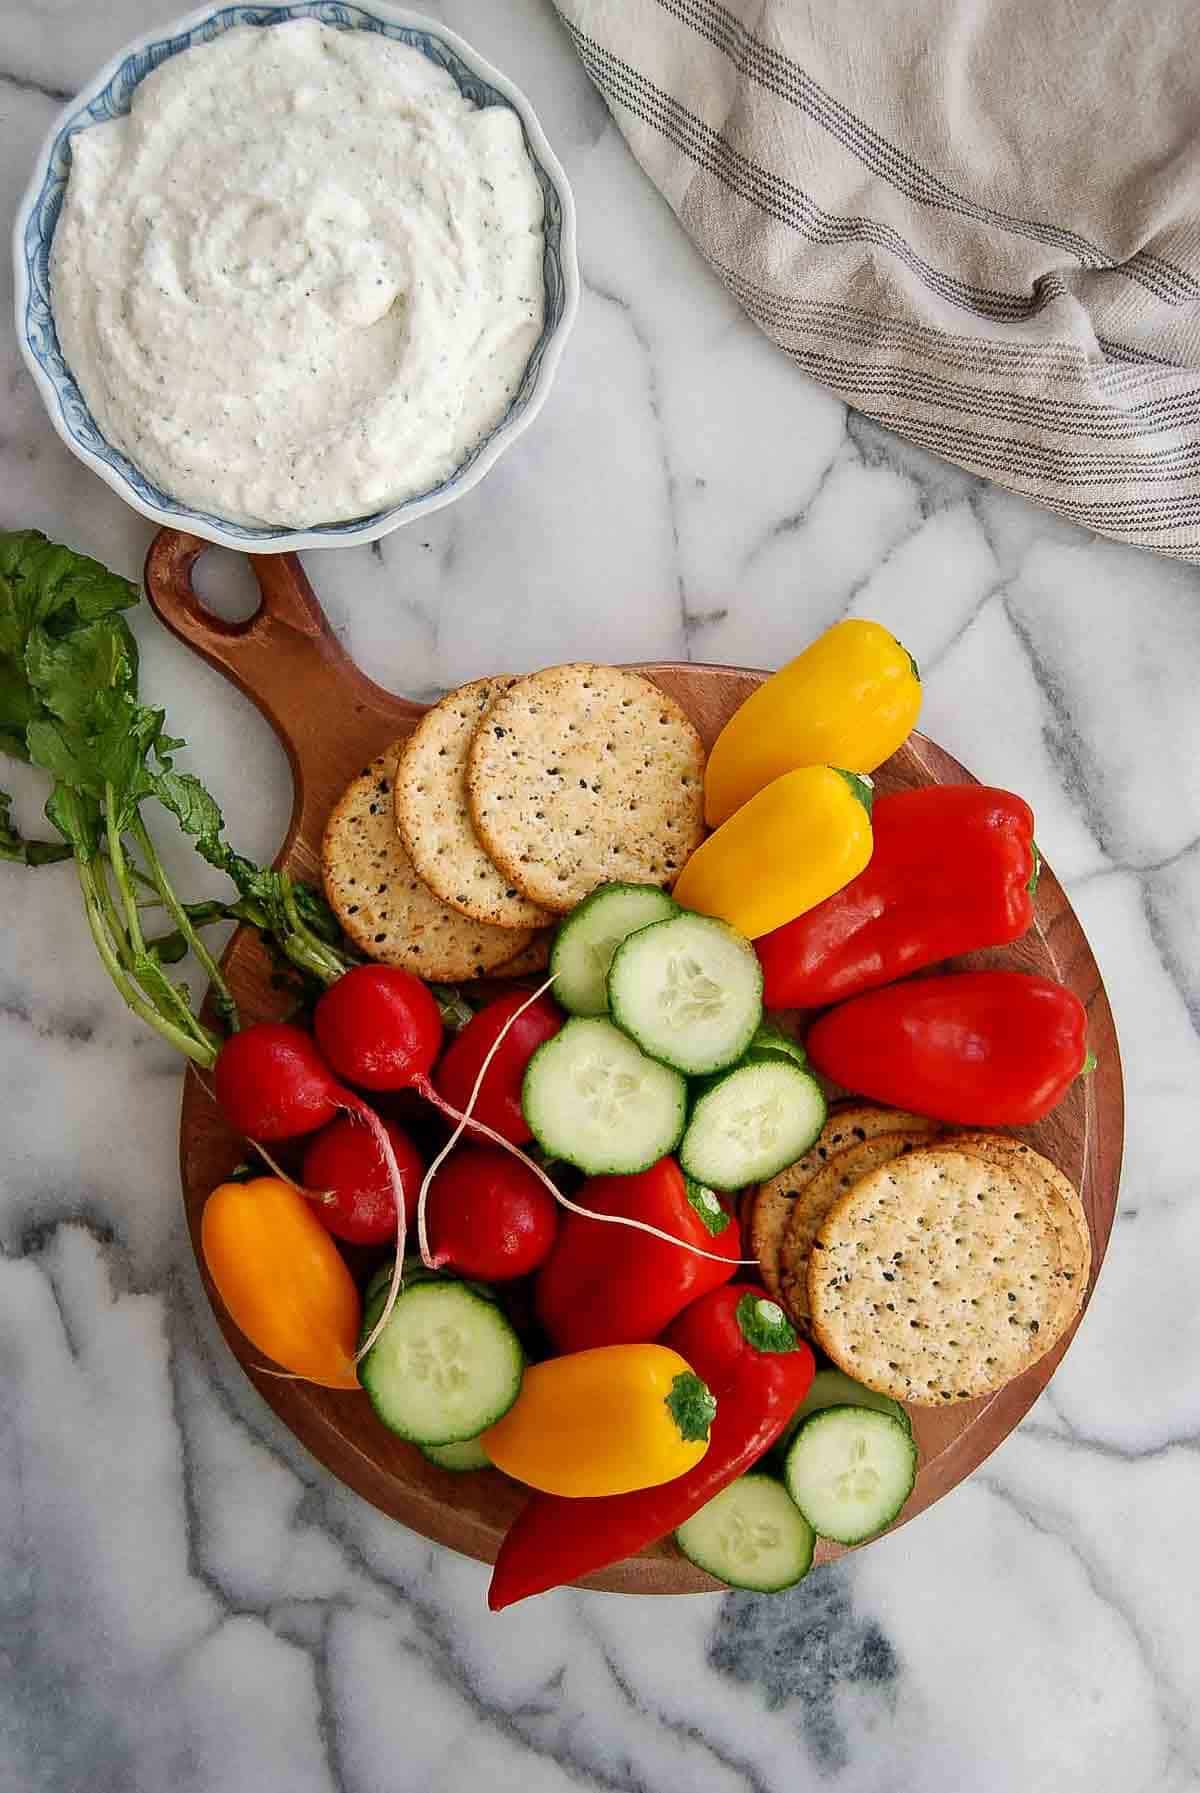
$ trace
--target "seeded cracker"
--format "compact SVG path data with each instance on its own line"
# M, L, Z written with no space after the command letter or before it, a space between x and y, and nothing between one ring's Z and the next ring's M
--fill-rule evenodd
M468 806L465 779L468 752L477 727L486 725L488 713L496 699L518 682L511 676L475 680L450 692L422 718L403 753L395 782L395 821L417 873L438 898L470 918L504 928L523 929L547 925L551 917L514 887L488 858L475 833Z
M929 1141L930 1129L924 1126L907 1131L897 1130L874 1134L834 1153L796 1195L779 1250L780 1284L783 1302L793 1320L808 1330L811 1322L807 1291L808 1265L813 1240L834 1204L866 1174Z
M700 736L676 702L638 674L603 666L570 663L526 677L499 699L474 738L468 759L467 788L472 819L484 850L514 886L545 908L564 914L601 883L616 880L671 885L703 835L702 794L704 751Z
M470 920L438 900L417 875L394 826L392 786L403 742L396 742L352 782L330 815L322 845L322 868L326 894L347 936L367 955L384 963L402 966L427 979L457 981L485 974L523 948L532 936Z
M498 966L492 975L499 978L510 978L525 977L545 971L548 967L554 933L554 929L542 929L537 932L526 947L513 958Z
M764 1283L774 1297L782 1301L780 1250L794 1203L808 1181L815 1176L833 1154L882 1132L923 1130L930 1135L941 1131L940 1123L900 1111L851 1102L832 1109L819 1137L806 1155L757 1188L753 1194L749 1211L749 1247L758 1258Z
M1068 1321L1062 1300L1059 1236L1031 1178L1016 1165L1000 1166L949 1145L920 1149L871 1173L839 1200L820 1229L809 1261L809 1300L815 1339L837 1365L869 1386L912 1405L941 1406L990 1394L1032 1365L1057 1342Z
M1064 1293L1073 1307L1077 1307L1087 1286L1091 1267L1091 1239L1089 1225L1077 1190L1060 1169L1015 1135L986 1132L966 1132L955 1136L954 1145L964 1151L981 1155L998 1165L1017 1164L1038 1183L1040 1194L1059 1232L1063 1265Z

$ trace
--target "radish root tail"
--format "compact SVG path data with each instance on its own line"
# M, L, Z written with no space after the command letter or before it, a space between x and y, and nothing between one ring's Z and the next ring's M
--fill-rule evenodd
M648 1223L628 1216L598 1213L570 1200L538 1164L514 1143L472 1116L488 1068L512 1026L532 1003L549 990L555 980L553 974L506 1021L482 1062L465 1111L456 1110L424 1079L418 1086L420 1093L457 1124L450 1138L426 1171L417 1203L417 1228L422 1260L428 1267L435 1268L429 1255L425 1212L428 1189L437 1170L461 1137L467 1126L518 1159L547 1188L557 1203L571 1212L596 1221L629 1227L703 1258L725 1264L758 1265L758 1258L731 1259L725 1254L708 1251Z
M387 1131L373 1109L358 1097L348 1099L346 1106L351 1116L369 1127L372 1132L386 1169L396 1208L396 1237L395 1256L385 1304L374 1327L355 1353L354 1362L359 1363L373 1347L389 1320L402 1287L404 1258L407 1232L406 1202L403 1181Z

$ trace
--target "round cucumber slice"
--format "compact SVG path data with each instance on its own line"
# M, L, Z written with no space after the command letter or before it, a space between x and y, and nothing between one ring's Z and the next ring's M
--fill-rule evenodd
M379 1339L359 1365L359 1377L380 1419L394 1432L418 1445L442 1445L474 1439L508 1410L520 1391L525 1359L515 1331L500 1309L463 1283L430 1281L413 1284L401 1294Z
M631 935L617 948L608 977L608 998L613 1020L651 1056L691 1076L714 1074L736 1064L753 1042L762 1020L762 969L751 942L720 920L681 912Z
M645 1169L675 1148L684 1128L687 1087L682 1075L645 1056L634 1042L606 1019L574 1018L534 1053L525 1072L522 1095L523 1113L532 1132L545 1153L577 1166L588 1175L633 1173Z
M805 1154L818 1136L827 1114L825 1098L815 1078L788 1058L771 1055L760 1060L752 1058L715 1079L696 1099L680 1149L680 1163L686 1174L717 1190L730 1191L766 1180Z
M773 1449L773 1456L782 1459L795 1432L813 1414L838 1405L862 1406L886 1413L897 1419L911 1433L911 1422L905 1408L890 1396L871 1389L856 1381L833 1365L817 1370L808 1393L788 1423Z
M730 1484L676 1530L675 1540L686 1557L728 1585L759 1592L774 1592L792 1586L804 1577L811 1566L815 1544L814 1531L776 1477L752 1471Z
M788 1493L818 1534L847 1545L858 1544L882 1530L896 1518L912 1490L917 1472L917 1450L910 1432L892 1415L865 1406L833 1406L813 1415L798 1429L786 1456L785 1475Z
M444 1445L423 1445L419 1447L426 1458L439 1467L455 1473L471 1472L491 1467L490 1461L478 1438Z
M623 883L602 884L567 916L556 931L550 960L555 1000L570 1013L581 1016L604 1016L608 1011L607 980L613 957L624 940L638 930L680 913L672 898L657 886Z

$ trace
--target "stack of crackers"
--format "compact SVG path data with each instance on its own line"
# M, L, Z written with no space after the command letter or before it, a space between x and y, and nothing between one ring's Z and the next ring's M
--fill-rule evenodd
M748 1235L767 1287L834 1363L861 1383L913 1406L941 1406L992 1394L1050 1350L1077 1317L1087 1286L1091 1260L1090 1232L1078 1193L1059 1169L1013 1134L948 1131L926 1117L852 1102L834 1110L809 1154L753 1192L748 1213Z
M329 818L321 852L326 895L349 939L371 958L410 969L427 980L455 982L486 975L518 977L546 966L554 923L602 882L623 881L671 885L703 835L704 743L681 708L648 679L618 668L572 663L527 676L480 679L455 689L428 711L410 737L395 742L352 782Z

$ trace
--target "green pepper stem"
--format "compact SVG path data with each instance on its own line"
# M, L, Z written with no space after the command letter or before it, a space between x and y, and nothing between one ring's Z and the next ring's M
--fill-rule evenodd
M685 1177L685 1191L687 1201L702 1223L710 1236L717 1236L723 1233L732 1222L732 1218L723 1207L714 1191L690 1177Z
M853 794L866 811L868 816L872 814L874 795L873 781L868 775L855 773L842 768L833 767L832 770L847 783Z
M768 1352L785 1352L795 1349L797 1342L796 1333L779 1304L765 1296L746 1294L739 1299L735 1312L737 1323L744 1339L756 1350Z
M690 1370L679 1374L674 1379L665 1401L683 1441L693 1442L709 1439L709 1429L717 1411L717 1402L706 1384Z

